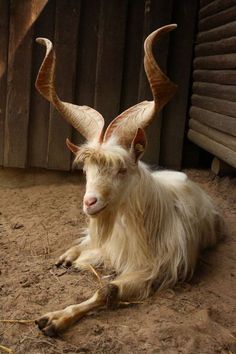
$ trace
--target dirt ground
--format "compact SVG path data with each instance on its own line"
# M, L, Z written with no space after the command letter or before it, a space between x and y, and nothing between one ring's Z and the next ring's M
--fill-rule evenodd
M33 322L23 324L0 321L0 344L19 354L54 353L116 353L207 354L220 353L229 354L236 353L236 229L236 181L227 177L212 179L208 171L186 171L191 178L201 185L213 198L223 214L229 230L229 234L225 241L212 250L208 251L201 257L196 274L190 283L179 285L175 289L156 294L141 304L125 305L116 310L103 310L92 313L56 339L43 336ZM99 286L96 277L90 272L79 273L69 269L56 269L53 265L59 255L68 248L78 236L79 228L85 226L86 222L81 209L81 204L84 188L83 178L78 173L28 172L13 170L0 170L0 320L16 319L33 320L46 312L60 309L88 298Z

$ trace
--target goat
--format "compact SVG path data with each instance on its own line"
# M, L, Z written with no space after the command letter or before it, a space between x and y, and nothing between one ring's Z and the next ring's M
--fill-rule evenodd
M182 172L162 171L152 172L140 159L144 152L146 144L145 129L157 115L160 110L174 95L176 87L160 69L153 56L153 44L161 35L174 29L176 25L172 24L160 28L149 35L144 44L144 65L153 95L154 100L142 102L128 109L113 120L103 133L104 119L96 110L86 106L79 106L61 101L56 93L54 82L56 59L52 44L47 38L37 38L38 42L46 46L46 54L36 81L36 88L87 140L82 146L76 146L67 139L67 146L75 155L75 164L82 163L86 176L86 191L83 201L83 209L89 218L88 231L78 244L72 247L59 258L57 265L73 266L80 269L89 264L95 267L104 264L115 269L117 277L107 285L102 287L89 299L79 304L69 306L62 310L48 313L35 322L45 335L52 336L64 330L91 310L106 306L114 306L121 301L147 298L155 288L161 289L173 286L179 281L190 279L193 274L200 251L216 243L220 233L220 216L207 195Z

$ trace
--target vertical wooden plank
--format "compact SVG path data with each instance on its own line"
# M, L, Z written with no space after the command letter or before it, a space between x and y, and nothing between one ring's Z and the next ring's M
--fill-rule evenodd
M86 105L94 108L95 89L96 71L97 56L98 40L98 30L100 7L100 0L91 0L89 1L83 1L81 4L81 17L79 27L78 56L77 68L76 73L76 103L79 105ZM83 141L83 137L79 133L74 130L73 133L73 140L77 145Z
M180 169L181 167L183 142L184 138L185 126L188 108L189 90L190 86L192 62L193 50L197 12L197 5L198 1L194 0L190 2L188 0L184 0L181 2L175 1L173 22L178 23L178 27L173 33L170 44L168 68L170 78L176 83L178 84L177 94L165 108L164 113L162 128L160 161L162 165L169 168Z
M72 102L74 101L75 76L76 67L77 51L78 29L80 13L80 1L74 0L57 0L56 5L55 33L54 42L57 57L56 78L56 84L58 95L63 101ZM67 137L71 137L72 128L60 115L51 105L48 144L48 154L47 167L51 169L70 170L70 153L65 146L65 141Z
M28 159L30 167L40 167L45 168L47 165L47 154L48 132L50 109L50 105L38 92L34 86L38 71L45 54L41 46L34 41L38 37L46 37L53 41L54 31L55 2L54 0L50 0L47 4L35 23L34 40L33 47L32 70L31 101L30 114L29 137Z
M145 4L145 0L135 1L137 0L130 0L128 4L127 26L126 31L125 41L124 58L124 67L122 85L121 101L121 105L120 110L123 111L128 108L134 105L138 102L139 90L139 76L140 68L143 63L143 28L144 24Z
M4 148L4 131L5 123L6 103L6 99L7 77L7 67L8 45L9 21L9 2L6 0L0 0L0 31L1 34L0 39L0 49L1 47L0 54L0 166L3 166Z
M109 1L105 0L101 0L101 5L99 27L99 40L98 49L95 94L95 107L104 117L107 123L115 117L119 113L120 107L121 84L122 80L124 51L125 33L127 9L127 0L122 1L118 0Z
M173 0L162 0L158 1L152 0L146 0L145 7L145 14L143 38L143 42L150 33L160 27L170 23L171 21ZM153 121L151 125L147 130L147 135L149 143L146 152L144 156L144 160L150 164L159 164L160 144L160 138L162 123L162 113L161 111L157 118ZM154 54L156 58L158 63L164 72L166 71L168 54L169 40L168 36L165 37L159 41L154 49ZM144 70L143 61L142 62L140 71L139 94L139 101L147 99L151 100L153 99L148 81Z
M28 128L29 112L31 72L31 60L32 40L34 13L34 7L32 3L26 0L18 1L15 0L11 2L10 13L10 35L9 40L8 63L7 96L6 118L5 129L5 134L4 165L12 167L25 167L27 159L27 144Z

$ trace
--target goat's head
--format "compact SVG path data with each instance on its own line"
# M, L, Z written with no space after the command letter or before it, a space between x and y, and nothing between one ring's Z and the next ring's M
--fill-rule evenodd
M84 211L89 215L97 215L111 203L112 208L120 202L132 178L130 177L137 169L137 163L144 152L146 144L146 137L143 129L147 127L163 107L172 97L176 91L176 87L161 70L155 60L153 54L153 44L161 35L170 31L177 26L173 24L162 27L150 34L145 41L144 46L145 55L144 60L145 69L151 88L154 100L142 102L128 109L113 120L104 132L104 118L95 110L86 106L79 106L61 101L56 93L54 82L56 59L52 44L48 39L38 37L37 42L46 46L46 55L39 71L36 83L36 88L48 101L52 103L68 122L86 138L87 143L79 147L73 144L67 139L66 143L69 148L75 155L75 162L83 162L87 178L86 192L84 198Z

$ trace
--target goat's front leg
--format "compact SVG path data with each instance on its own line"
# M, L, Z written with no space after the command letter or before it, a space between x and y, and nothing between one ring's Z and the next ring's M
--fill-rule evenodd
M65 252L61 255L55 264L57 266L63 265L67 267L70 267L74 261L78 258L83 250L85 250L89 247L91 242L90 236L88 233L79 244L75 245L70 248Z
M89 299L79 304L69 306L64 309L60 311L50 312L45 315L35 322L39 328L45 335L50 336L54 336L63 331L76 322L86 314L92 310L105 306L110 307L117 303L118 299L118 292L119 290L117 286L111 283L105 286L100 289Z
M70 267L75 260L80 256L81 252L81 246L79 245L75 245L68 249L66 252L61 255L55 264L58 267L62 265L67 266L65 267Z

